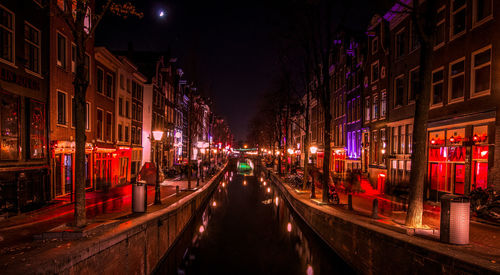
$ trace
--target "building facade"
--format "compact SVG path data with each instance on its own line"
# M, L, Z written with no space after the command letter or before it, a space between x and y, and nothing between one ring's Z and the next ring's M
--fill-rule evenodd
M0 216L6 216L28 210L34 206L43 204L54 196L51 191L49 172L48 129L47 110L49 110L48 84L49 70L49 20L42 12L42 6L36 1L12 1L8 0L0 2L0 11L2 19L0 25L1 38L0 43L0 134L1 138L0 147Z

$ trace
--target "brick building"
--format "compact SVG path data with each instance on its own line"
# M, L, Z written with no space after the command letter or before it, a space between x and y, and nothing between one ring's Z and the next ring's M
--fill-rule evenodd
M49 177L48 129L47 112L49 108L48 96L49 56L49 20L42 12L42 7L39 1L6 0L0 3L0 12L1 16L0 29L1 34L0 47L0 195L0 216L6 216L30 209L35 206L43 204L52 198Z
M76 46L73 42L72 34L64 19L58 16L50 16L49 49L49 92L51 111L49 115L50 135L49 133L50 145L51 188L53 197L68 195L72 196L74 192L75 134L74 106L73 102L74 94L73 80L76 67ZM92 123L96 117L94 101L95 95L95 79L93 75L94 57L94 43L91 38L86 45L86 72L89 83L86 95L87 106L86 125L86 187L90 189L94 188L95 183L92 170L92 155L94 147L94 130L96 125ZM63 1L50 1L51 14L55 14L66 8Z

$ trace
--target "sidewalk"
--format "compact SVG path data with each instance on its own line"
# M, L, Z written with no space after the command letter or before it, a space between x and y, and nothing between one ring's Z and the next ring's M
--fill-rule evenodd
M28 243L32 241L34 235L44 232L61 225L71 223L73 219L74 203L67 198L58 198L54 204L43 208L0 221L0 254L11 247L24 243ZM89 223L110 219L115 219L132 214L131 208L132 194L132 184L127 184L110 189L108 192L95 191L86 193L86 212ZM192 192L184 192L188 185L187 180L178 180L178 178L166 180L160 184L160 189L162 205L158 207L165 207L188 194ZM155 185L148 185L147 197L148 203L148 212L157 208L154 204ZM195 188L197 183L195 178L191 182L191 188ZM176 197L176 185L182 192ZM204 182L200 182L200 187L204 185L208 180Z
M340 201L340 205L317 205L321 201L322 191L319 187L315 189L316 199L312 200L310 197L310 190L299 191L285 183L283 185L291 195L302 201L307 205L311 205L327 213L339 211L349 215L354 219L357 215L360 220L368 221L369 223L392 230L396 232L407 232L404 223L406 212L404 207L401 203L392 201L386 196L365 190L366 192L353 195L353 211L347 210L347 194L343 193L339 193ZM424 208L423 220L423 224L434 231L434 236L415 234L417 237L434 240L436 245L442 245L446 246L448 250L452 250L469 255L473 255L481 258L495 265L500 263L500 229L498 226L472 221L469 228L470 232L469 238L470 244L461 246L445 244L439 241L440 207L426 204ZM379 219L371 219L373 200L378 198L379 214ZM284 178L280 180L284 183ZM335 210L332 212L329 209Z

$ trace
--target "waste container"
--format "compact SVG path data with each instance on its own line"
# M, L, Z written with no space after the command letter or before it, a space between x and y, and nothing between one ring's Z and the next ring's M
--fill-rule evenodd
M142 213L146 212L147 208L147 186L146 181L136 181L136 182L132 184L132 211L138 213L136 212Z
M448 194L441 197L441 207L440 230L440 240L445 243L465 245L469 243L469 234L470 212L470 203L467 197Z

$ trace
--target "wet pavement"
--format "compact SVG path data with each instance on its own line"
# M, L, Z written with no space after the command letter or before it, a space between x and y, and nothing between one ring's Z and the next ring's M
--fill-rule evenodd
M74 204L70 200L70 196L58 198L59 201L52 205L42 209L10 218L6 220L0 221L0 247L5 248L23 243L27 243L33 241L33 235L42 233L63 224L71 223L73 219ZM125 215L131 214L132 185L128 184L113 188L106 192L95 191L86 193L86 215L90 222L97 220L115 219ZM176 191L175 186L178 184L181 190L187 188L187 181L167 180L162 183L161 188L161 195L162 201L175 195ZM149 206L154 203L154 186L149 184L147 197ZM196 187L196 178L190 182L192 187Z
M225 180L221 182L215 191L206 208L192 223L181 239L174 247L166 257L156 273L161 274L319 274L346 274L353 273L352 269L338 257L330 247L324 242L290 210L286 202L269 183L263 182L256 176L239 174L234 170L229 170Z

